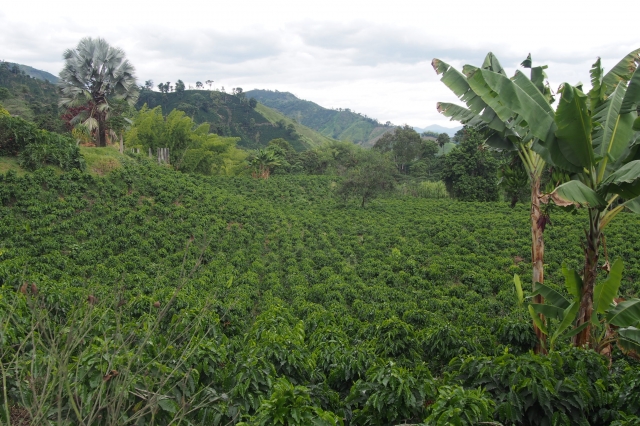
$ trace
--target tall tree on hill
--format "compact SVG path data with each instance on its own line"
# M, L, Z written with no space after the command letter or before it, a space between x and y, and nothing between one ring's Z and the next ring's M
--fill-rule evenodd
M126 58L123 50L109 45L103 38L94 39L89 37L81 40L75 49L68 49L64 54L65 65L60 73L58 85L61 95L59 105L66 108L71 108L86 105L92 106L87 117L78 117L77 121L83 120L90 129L97 129L97 146L106 146L107 136L107 128L106 123L109 116L112 100L122 100L133 106L138 99L139 89L136 83L135 69Z
M373 148L383 153L391 152L400 172L407 173L407 165L418 157L422 146L422 142L419 134L414 129L407 125L397 128L392 132L385 133L374 145Z
M438 144L441 149L444 149L444 145L449 142L450 142L450 138L448 134L444 133L440 133L437 138L437 142Z

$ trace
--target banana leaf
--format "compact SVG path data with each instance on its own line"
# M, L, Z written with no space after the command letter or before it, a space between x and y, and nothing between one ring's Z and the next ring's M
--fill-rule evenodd
M582 296L582 291L583 283L582 279L579 274L575 270L567 268L566 264L563 262L562 268L562 272L565 278L565 286L567 290L576 300L580 300Z
M618 194L625 198L631 199L640 196L640 160L635 160L626 164L610 175L601 183L599 192L604 193L613 193Z
M562 93L555 117L556 131L557 141L560 151L568 162L582 168L591 168L595 163L591 137L592 125L586 101L587 97L583 92L565 82L562 88Z
M558 308L565 309L571 304L566 298L556 291L545 285L540 283L536 283L534 290L533 296L537 295L541 295L547 300L545 300L548 305L554 306Z
M579 301L573 301L571 305L564 310L561 322L552 336L550 342L552 348L558 337L560 337L565 330L573 323L575 319L580 306Z
M620 83L616 88L612 95L605 101L601 105L594 113L592 120L596 125L593 132L592 139L593 147L597 154L604 159L605 157L615 162L625 150L629 143L632 133L632 126L633 118L630 114L620 115L620 110L626 90L624 83Z
M618 340L619 345L626 351L633 351L640 354L640 329L633 327L626 327L618 330L619 339Z
M614 299L618 294L618 290L622 279L623 263L622 259L616 259L612 265L607 279L601 283L596 285L594 289L593 302L594 310L599 313L604 314L610 307Z
M632 299L621 302L613 308L607 311L606 316L608 322L613 325L624 327L636 326L640 320L640 299Z
M572 180L557 187L552 194L552 199L554 195L561 200L566 202L594 208L607 206L605 199L596 192L579 181L575 180Z
M620 61L603 77L602 84L604 88L604 95L607 96L611 94L620 81L628 81L636 70L640 61L640 49L636 49L629 53Z

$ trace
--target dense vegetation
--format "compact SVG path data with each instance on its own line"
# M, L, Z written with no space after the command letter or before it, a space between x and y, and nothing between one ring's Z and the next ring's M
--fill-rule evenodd
M48 168L18 179L12 172L1 177L0 266L3 376L6 388L6 416L24 414L36 422L110 424L167 424L175 417L199 424L225 424L242 420L250 424L312 424L394 425L405 422L439 424L467 419L465 425L493 419L509 424L549 424L631 422L640 413L638 371L632 360L615 354L612 369L600 355L558 345L560 352L546 358L527 354L535 342L526 314L518 309L512 283L513 274L530 275L528 209L509 205L401 198L380 199L365 209L343 204L333 195L336 179L329 176L274 176L270 179L191 177L133 158L103 179L73 171L57 176ZM581 248L574 244L583 215L556 213L548 230L548 282L560 284L563 258L575 267L581 260ZM639 293L640 266L638 241L628 238L627 230L638 226L638 216L624 215L608 231L609 256L622 258L625 266L621 295L632 296Z
M377 138L392 128L391 123L381 124L377 120L352 111L348 108L328 109L309 101L299 99L291 93L256 89L247 92L247 96L253 97L259 102L278 111L304 125L319 132L324 135L337 140L346 140L366 146L371 146Z

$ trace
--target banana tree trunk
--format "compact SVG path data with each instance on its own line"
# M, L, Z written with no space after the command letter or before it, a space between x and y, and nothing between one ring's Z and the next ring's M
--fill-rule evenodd
M583 275L583 285L580 306L578 313L576 326L580 326L591 321L593 310L593 294L596 281L599 257L600 229L600 212L596 209L589 209L589 219L590 225L586 237L586 244L584 249L585 255L585 261ZM590 325L587 325L581 332L574 337L573 342L574 346L579 347L587 347L590 342Z
M543 234L546 223L546 219L540 209L540 177L531 177L531 213L532 253L532 263L533 267L532 282L534 290L537 283L544 283L544 239ZM537 342L535 350L536 354L546 354L546 335L533 323L534 331L537 337ZM540 304L544 303L544 299L540 294L534 297L534 303ZM544 316L540 314L541 321L544 321Z
M98 121L98 142L97 146L100 147L105 147L106 145L106 128L102 114L100 114L97 121Z

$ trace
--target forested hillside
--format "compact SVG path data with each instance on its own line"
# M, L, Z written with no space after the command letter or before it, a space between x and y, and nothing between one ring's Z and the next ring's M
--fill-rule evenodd
M376 138L389 131L394 127L389 123L384 125L373 119L354 112L347 108L335 110L324 108L315 103L300 99L288 92L282 92L256 89L246 92L248 97L253 97L261 103L280 112L306 126L319 132L324 135L334 139L349 141L366 146L372 146Z
M275 112L271 113L269 119L256 108L257 104L252 104L249 98L217 91L197 90L186 90L178 92L165 93L143 90L137 104L138 109L146 104L151 108L158 106L162 107L163 113L167 114L175 109L183 111L198 124L207 122L211 124L211 131L223 136L232 136L240 138L239 146L252 149L264 147L270 140L280 138L286 140L298 151L319 145L328 139L310 130L289 121Z

